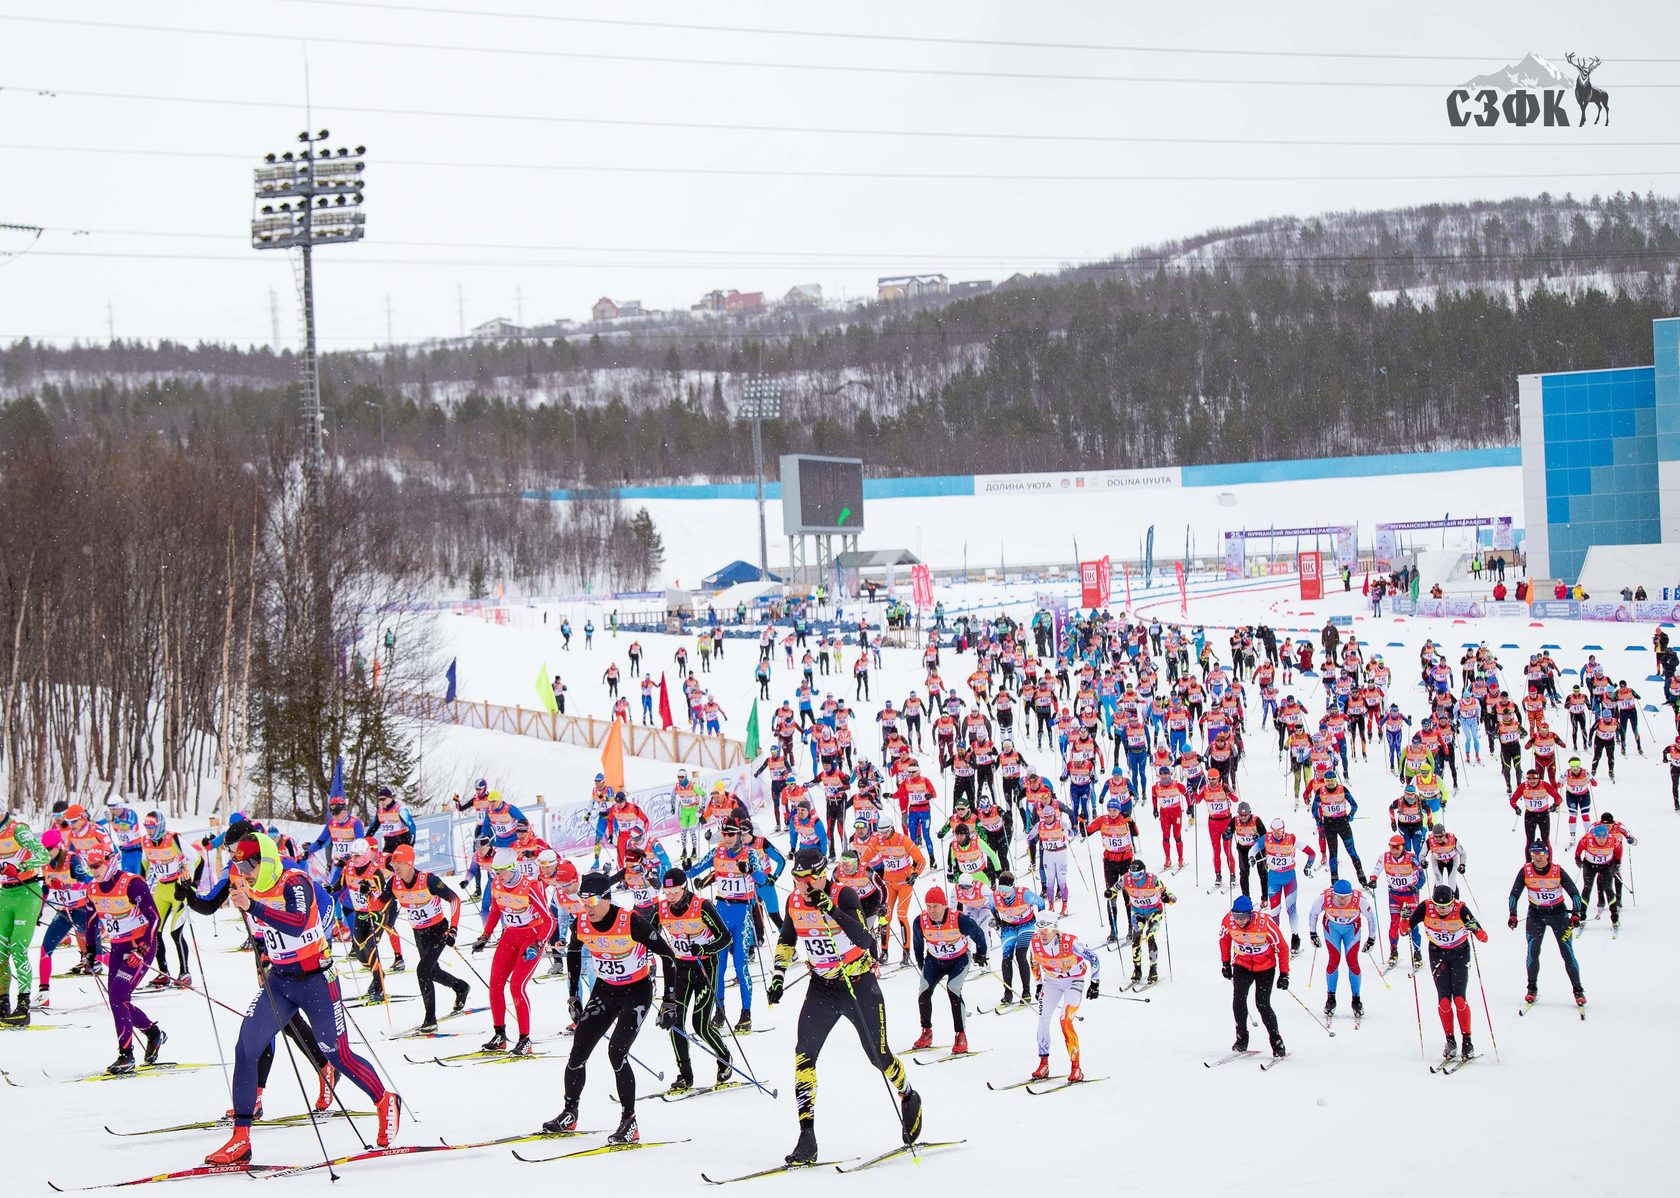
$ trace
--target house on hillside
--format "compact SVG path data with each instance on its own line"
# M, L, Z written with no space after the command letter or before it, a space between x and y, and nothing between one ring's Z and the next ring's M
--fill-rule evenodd
M822 305L822 289L820 284L797 285L790 289L782 299L783 306L798 308L816 308Z
M735 313L754 311L764 308L765 300L764 292L758 291L745 293L732 291L724 298L724 311Z
M471 333L472 339L482 341L491 341L523 338L529 335L529 330L503 317L499 316L475 327Z
M992 291L992 282L988 280L973 280L954 283L950 287L949 294L954 297L979 295Z
M913 299L928 295L948 294L950 289L948 279L944 274L934 273L883 277L877 279L877 300L885 302Z
M608 297L600 297L591 308L591 320L599 322L616 318L620 313L620 307Z
M1032 285L1032 277L1018 271L999 283L995 289L999 290L1012 289Z

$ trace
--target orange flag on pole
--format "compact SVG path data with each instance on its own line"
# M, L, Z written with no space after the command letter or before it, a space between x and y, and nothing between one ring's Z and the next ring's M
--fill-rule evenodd
M615 719L611 723L601 756L602 770L605 782L616 790L624 790L624 752L622 740L623 723Z

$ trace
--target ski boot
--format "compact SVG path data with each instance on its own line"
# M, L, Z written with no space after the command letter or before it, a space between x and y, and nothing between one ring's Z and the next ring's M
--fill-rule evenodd
M718 1060L715 1081L715 1085L720 1086L727 1084L732 1084L732 1078L734 1071L731 1059Z
M1049 1077L1049 1059L1048 1055L1041 1055L1037 1066L1030 1075L1033 1080L1041 1080Z
M912 1144L919 1138L922 1126L922 1098L914 1088L905 1090L901 1097L901 1127L903 1143L907 1145Z
M911 1047L912 1051L927 1049L933 1047L933 1033L931 1027L924 1027L921 1031L920 1035Z
M1223 888L1223 878L1221 874L1216 874L1214 883L1215 889Z
M378 1129L376 1143L379 1148L390 1147L400 1125L401 1097L394 1091L387 1091L378 1103Z
M143 1062L148 1065L152 1065L157 1062L160 1048L168 1039L167 1034L155 1023L142 1032L144 1043Z
M1456 1037L1452 1034L1448 1034L1443 1048L1442 1057L1443 1060L1451 1060L1457 1057L1458 1053L1458 1045Z
M735 1033L750 1033L752 1029L752 1020L750 1010L744 1009L734 1026Z
M1327 1019L1333 1017L1335 1013L1337 1004L1337 999L1335 994L1331 992L1327 997L1324 1007L1324 1013Z
M1537 1001L1537 988L1531 987L1526 991L1524 1000L1525 1006L1531 1007Z
M559 1134L575 1131L578 1123L578 1112L576 1107L572 1105L567 1105L560 1114L542 1124L541 1129L546 1134Z
M494 1026L492 1035L488 1041L481 1045L481 1051L488 1052L502 1052L508 1048L508 1041L504 1026Z
M158 972L145 989L154 992L164 990L173 987L173 981L167 973Z
M1291 954L1292 956L1300 952L1301 948L1301 941L1298 934L1291 934Z
M452 1016L461 1014L466 1010L470 992L470 985L462 984L456 993L456 999L449 1013Z
M966 1033L960 1032L955 1035L951 1051L952 1055L962 1055L966 1054L970 1051L967 1038ZM1584 996L1581 1000L1584 1004Z
M1462 1039L1462 1050L1461 1055L1463 1059L1467 1060L1472 1058L1475 1054L1471 1038L1469 1034L1465 1034Z
M401 953L396 953L390 966L390 972L399 973L406 971L406 964L404 958Z
M363 996L361 1001L363 1005L370 1005L385 1002L386 994L383 985L382 977L376 973L369 987Z
M534 1048L529 1035L521 1035L509 1051L510 1056L534 1056Z
M1356 1019L1362 1018L1364 1011L1361 997L1356 995L1351 999L1351 1005L1353 1014Z
M186 973L182 973L175 978L174 985L177 989L190 990L193 984L191 975Z
M229 1140L220 1148L206 1155L204 1160L207 1165L232 1165L243 1164L251 1160L252 1152L249 1136L249 1128L235 1126L232 1130Z
M1232 1052L1247 1052L1249 1040L1245 1029L1238 1034L1232 1045Z
M563 953L551 953L551 964L545 976L550 977L562 976L565 972L565 959Z
M1156 984L1159 980L1157 965L1152 962L1149 968L1146 982L1150 985Z
M1422 967L1423 962L1423 955L1420 948L1414 946L1412 950L1411 959L1412 966L1414 969Z
M1584 1008L1587 1001L1584 989L1577 987L1574 990L1574 998L1578 1008Z
M1134 964L1134 968L1130 980L1131 984L1135 986L1141 983L1143 979L1141 964Z
M20 993L16 1005L0 1021L11 1027L27 1027L30 1023L30 1003L27 994Z
M326 1062L318 1074L318 1093L314 1104L317 1111L325 1111L329 1109L332 1103L335 1091L337 1075L335 1066Z
M1273 1035L1270 1039L1270 1044L1274 1058L1281 1058L1287 1055L1286 1047L1281 1035Z
M33 1003L35 1009L40 1010L50 1010L51 1003L49 990L43 986L36 993Z
M424 1035L437 1032L439 1027L437 1019L435 1015L429 1015L424 1017L422 1022L415 1030L420 1034Z
M136 1067L133 1048L129 1046L120 1049L117 1058L105 1069L106 1075L119 1076L135 1073Z
M1399 952L1397 946L1391 946L1391 950L1386 963L1388 968L1392 968L1398 963L1399 957Z
M626 1113L622 1117L619 1125L607 1140L607 1145L626 1145L635 1144L640 1142L639 1130L635 1115L631 1113Z
M783 1158L789 1167L804 1167L816 1164L818 1159L818 1145L812 1128L802 1126L795 1148Z
M999 1006L1007 1006L1013 1004L1014 1000L1014 993L1011 987L1006 986L1004 990L1002 999Z
M694 1090L694 1080L692 1074L686 1071L680 1071L667 1090L667 1094L680 1094Z
M1070 1067L1067 1080L1071 1083L1083 1082L1085 1078L1079 1057L1076 1055L1071 1058Z

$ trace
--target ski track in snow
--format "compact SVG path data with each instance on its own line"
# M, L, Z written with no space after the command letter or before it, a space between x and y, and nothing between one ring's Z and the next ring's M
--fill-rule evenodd
M984 1061L911 1071L925 1097L924 1138L969 1137L965 1148L882 1167L886 1185L961 1186L988 1175L1031 1181L1035 1146L1057 1144L1056 1176L1162 1192L1185 1181L1212 1194L1416 1193L1417 1170L1391 1167L1392 1149L1468 1194L1514 1194L1534 1184L1537 1118L1552 1126L1565 1108L1537 1110L1531 1096L1601 1096L1617 1128L1613 1155L1553 1151L1544 1168L1551 1181L1629 1194L1656 1193L1670 1156L1667 1103L1635 1099L1665 1093L1680 1037L1668 1008L1680 970L1672 935L1654 918L1677 900L1673 873L1660 867L1680 837L1658 751L1673 733L1667 712L1651 717L1645 748L1596 793L1639 838L1622 938L1612 944L1607 921L1589 922L1577 946L1593 1018L1577 1020L1554 946L1541 953L1539 1006L1516 1019L1524 983L1522 934L1505 929L1505 897L1523 854L1494 764L1464 769L1445 816L1470 850L1472 905L1490 931L1479 961L1494 1022L1491 1035L1473 971L1470 992L1479 1067L1450 1080L1429 1075L1443 1040L1427 972L1418 979L1424 1014L1422 1051L1405 963L1382 980L1366 960L1363 1027L1341 1018L1331 1041L1285 993L1273 995L1292 1066L1268 1075L1247 1064L1207 1070L1231 1045L1230 986L1219 977L1215 928L1226 902L1208 893L1209 861L1163 880L1177 896L1153 1003L1087 1002L1079 1028L1086 1070L1117 1081L1042 1101L984 1087L1019 1080L1035 1063L1032 1019L969 1019L969 1037ZM219 1068L91 1085L55 1085L41 1075L94 1072L114 1055L113 1035L101 1017L85 1011L71 1019L45 1012L40 1020L93 1025L43 1034L0 1033L0 1064L20 1088L0 1088L13 1133L32 1150L13 1154L12 1193L111 1181L191 1166L223 1141L221 1130L119 1140L99 1132L217 1117L229 1104ZM511 1182L587 1186L632 1183L693 1193L703 1172L731 1175L776 1165L796 1137L790 1072L800 988L771 1014L755 977L755 1016L777 1029L743 1041L753 1068L782 1099L746 1091L713 1101L639 1106L644 1139L690 1141L659 1152L524 1167L495 1148L349 1166L335 1192L374 1193L418 1181L448 1193ZM399 1142L469 1141L530 1130L560 1109L563 1059L533 1061L516 1070L409 1065L385 1034L413 1025L414 1004L352 1011L409 1103ZM1393 668L1393 697L1415 717L1423 695L1412 683L1419 643L1433 635L1456 661L1462 642L1487 639L1512 673L1541 643L1557 643L1559 665L1575 670L1593 643L1610 672L1654 699L1648 625L1372 620L1361 613L1352 630ZM602 670L632 639L597 630L595 651L560 653L558 634L441 615L442 657L460 656L462 697L535 705L530 681L543 658L570 683L573 711L605 715ZM478 767L517 802L537 792L582 794L597 767L593 752L480 732L463 748L452 732L427 744L426 775L465 790ZM869 1157L898 1142L887 1095L842 1024L821 1055L817 1129L824 1160ZM1213 626L1265 621L1280 629L1320 627L1330 612L1364 613L1356 591L1303 605L1288 588L1192 600L1191 619ZM1282 814L1297 835L1311 834L1263 732L1253 726L1240 791L1265 819ZM203 998L173 991L138 1000L169 1031L168 1059L217 1061ZM230 918L196 923L211 994L242 1010L254 985ZM1375 756L1351 768L1358 845L1367 863L1383 852L1396 781ZM710 677L738 737L750 707L753 644L735 640ZM256 1160L294 1164L320 1159L313 1132L305 1125L255 1130ZM919 653L889 650L859 723L868 723L882 697L922 687ZM1076 849L1070 927L1096 947L1104 937L1082 846ZM916 1037L916 974L906 970L884 981L893 1044ZM583 1125L611 1128L617 1114L603 1052L596 1052L582 1106ZM1317 1013L1324 1002L1324 955L1307 948L1295 960L1291 991ZM1255 1168L1235 1155L1230 1128L1246 1127L1282 1152L1285 1168ZM534 1036L553 1035L565 1022L562 989L533 987ZM303 1110L289 1064L278 1060L265 1100L270 1117ZM669 1077L674 1064L669 1040L648 1024L633 1051ZM641 636L649 663L675 681L675 637ZM61 1007L99 1002L90 982L61 977L52 992ZM796 1176L801 1193L857 1192L829 1169ZM352 1131L337 1119L321 1128L333 1156L359 1150ZM968 984L970 1012L1001 998L996 972ZM197 1180L192 1194L249 1194L246 1177ZM1130 961L1101 952L1104 990L1114 991ZM1142 812L1142 856L1158 867L1161 846ZM942 995L934 1001L935 1037L948 1042L950 1012ZM667 767L631 760L631 781L664 779ZM488 1013L459 1020L470 1047L489 1027ZM940 589L952 608L997 587ZM777 658L772 704L798 680ZM1300 894L1301 917L1327 876L1317 869ZM394 993L415 993L412 950L409 972L389 978ZM1290 688L1316 712L1323 698L1312 682ZM1052 1068L1066 1073L1060 1030L1052 1025ZM217 1010L222 1044L234 1043L237 1020ZM1010 587L1024 619L1037 586ZM1143 1122L1147 1138L1116 1142L1117 1129ZM1176 596L1159 592L1158 616L1176 616ZM476 907L466 906L462 944L476 934ZM1029 759L1049 773L1053 751L1029 748ZM1200 857L1209 852L1200 826L1186 830ZM945 650L948 683L968 674ZM347 1104L366 1106L349 1082L340 1083ZM470 973L449 953L443 965L462 977ZM358 993L359 970L340 964Z

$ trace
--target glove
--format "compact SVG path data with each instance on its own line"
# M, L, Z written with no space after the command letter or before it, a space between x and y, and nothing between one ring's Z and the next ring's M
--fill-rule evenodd
M199 848L208 850L212 847L214 838L207 834L200 839L199 844Z
M1223 977L1227 980L1232 980L1234 976L1234 966L1229 962L1222 963L1221 972Z
M982 970L988 968L988 959L984 956L976 956L975 961L976 965Z
M1310 878L1312 874L1313 865L1310 861L1303 864L1303 875Z
M1580 926L1582 922L1582 916L1580 912L1572 912L1569 918L1569 924L1572 929Z
M136 952L131 951L123 956L122 960L125 967L130 970L138 970L144 966L146 958Z
M583 1009L582 1003L577 995L573 995L568 998L568 1015L571 1022L576 1023L581 1020Z
M540 954L540 948L534 943L525 948L522 954L522 960L529 962L533 962L537 960Z
M785 984L785 980L783 974L777 973L771 979L766 989L767 1004L772 1007L778 1005L783 995Z
M1319 934L1315 931L1309 931L1309 940L1315 949L1321 947L1322 942Z
M1477 928L1474 933L1477 940L1482 943L1486 943L1488 939L1485 929Z
M1277 982L1277 989L1287 991L1289 987L1289 974L1286 972L1279 975Z
M673 1000L667 999L661 1002L656 1021L659 1028L669 1031L676 1028L680 1022L681 1008L679 1004Z
M1464 862L1460 862L1457 867L1457 872L1462 875L1466 873L1466 866Z
M1508 928L1514 930L1518 924L1518 917L1514 912L1508 915Z
M7 862L0 866L0 876L8 880L15 880L19 875L19 871L13 862Z
M486 947L487 941L481 938L474 941L471 947L471 952L475 955L479 954Z
M1370 953L1374 948L1376 944L1376 938L1372 936L1366 939L1363 945L1363 951Z
M1042 1001L1043 987L1042 983L1035 984L1034 992L1035 1000Z
M357 884L356 889L362 894L367 895L373 893L373 882L364 881Z
M808 893L813 907L822 912L831 912L835 905L832 897L827 891L817 890Z
M1087 989L1087 998L1095 999L1099 997L1099 980L1094 978Z

